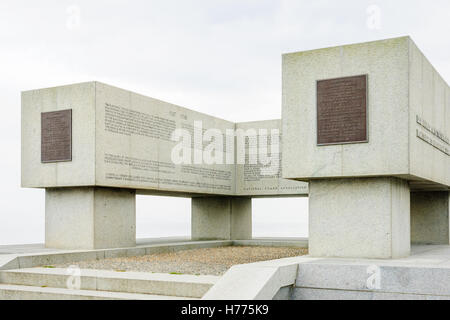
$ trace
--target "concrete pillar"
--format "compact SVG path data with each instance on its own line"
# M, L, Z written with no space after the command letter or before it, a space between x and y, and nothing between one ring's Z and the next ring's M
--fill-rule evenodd
M136 245L136 216L135 211L136 207L134 190L102 188L94 187L84 187L82 188L68 188L46 189L45 220L45 243L47 248L70 249L97 249L127 247L132 247Z
M379 258L384 259L405 257L410 255L410 190L407 182L399 179L386 177L387 178L368 178L321 180L310 181L309 218L310 223L309 236L309 254L316 257L372 258Z
M237 197L203 197L199 198L192 198L192 210L191 215L192 227L192 240L247 240L252 238L252 203L251 198Z
M413 244L425 244L446 245L450 245L450 222L449 218L450 206L450 192L411 192L411 240Z

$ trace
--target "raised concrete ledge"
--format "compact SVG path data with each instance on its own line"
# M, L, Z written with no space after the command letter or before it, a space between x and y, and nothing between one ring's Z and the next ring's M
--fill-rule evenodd
M80 269L80 286L79 290L90 290L108 292L116 292L157 295L194 298L200 298L217 282L220 277L204 275L200 276L188 275L179 275L139 272L120 272L104 270ZM28 269L21 269L4 271L0 271L0 284L9 285L61 288L67 289L67 282L70 276L66 268L30 268Z
M307 248L308 243L307 239L301 238L257 238L250 240L238 240L192 241L185 237L177 237L175 238L143 239L137 239L137 247L127 248L106 249L92 250L62 250L45 248L41 245L22 245L0 246L0 251L6 254L0 254L0 270L21 269L45 265L49 265L82 261L87 260L98 260L109 258L139 256L158 253L162 253L175 252L185 250L207 248L211 248L223 246L257 246L280 247L294 247Z
M298 300L337 299L390 300L420 300L439 299L450 300L450 246L436 245L428 246L412 246L413 255L407 258L390 260L362 259L322 259L317 261L304 263L299 265L296 283L290 292L289 299ZM375 278L380 281L372 282Z
M206 283L215 283L221 276L205 275L198 276L194 275L188 275L182 274L178 275L158 273L138 272L121 272L106 270L84 269L80 269L81 275L83 277L91 277L100 278L98 277L113 279L127 279L140 280L163 281L199 283L199 284ZM26 274L53 275L67 275L67 270L64 268L27 268L29 269L24 269L3 271L3 273Z
M289 258L234 266L228 270L225 274L205 295L202 299L207 300L272 300L282 288L294 285L296 280L298 265L307 261L312 261L316 260L315 258L301 257Z
M176 297L172 296L154 295L117 292L109 292L90 290L76 290L60 288L54 288L14 285L6 285L0 284L0 300L194 300L194 298Z
M418 295L445 296L450 300L450 266L435 266L419 267L407 265L399 266L379 265L367 263L368 264L357 264L319 263L306 263L299 265L298 274L294 290L302 291L304 289L318 289L348 291L357 291L377 293L404 294ZM368 281L375 267L379 270L380 288L373 289L368 287Z
M404 300L411 299L439 299L450 300L450 246L413 246L413 256L406 258L390 260L372 259L337 259L315 258L307 256L283 259L236 266L230 269L202 299L217 300L263 300L280 299L284 300L335 299L377 299L381 300L398 299ZM379 271L380 279L380 285L378 289L370 289L367 284L374 266Z
M203 248L211 248L225 246L230 246L234 243L231 241L191 241L187 242L165 243L141 245L137 247L129 248L106 249L94 250L65 250L57 250L49 252L41 252L25 253L16 255L2 264L2 260L0 260L0 270L4 270L30 268L39 266L69 263L90 260L99 260L109 258L139 256L157 253L163 253L176 252L181 250L185 250Z
M13 269L18 268L19 264L18 263L17 255L9 254L5 255L0 255L0 270Z
M257 246L278 247L290 247L303 248L308 249L308 238L254 238L250 240L234 240L232 245L243 246Z

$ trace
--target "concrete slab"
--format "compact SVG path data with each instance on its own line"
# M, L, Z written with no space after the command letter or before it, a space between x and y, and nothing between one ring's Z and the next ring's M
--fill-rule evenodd
M317 260L314 258L298 257L283 259L233 266L205 295L202 299L207 300L272 300L282 288L294 285L296 280L298 267L300 263Z
M0 270L5 270L23 268L28 268L45 265L49 265L88 260L94 260L108 258L139 256L157 253L170 252L176 252L182 250L238 245L243 246L297 247L307 248L307 240L302 238L257 238L252 240L220 241L193 241L186 237L167 237L169 238L137 239L137 246L132 248L105 249L97 250L69 250L49 249L45 248L44 244L13 245L1 246L0 249L4 254L0 256Z
M185 241L185 238L159 238L157 239L148 239L138 240L137 247L127 248L89 250L68 250L46 249L43 244L19 245L3 246L4 252L10 252L12 255L2 255L0 262L0 270L27 268L39 266L69 263L87 260L94 260L117 257L126 257L144 255L155 253L170 252L199 248L207 248L233 245L233 241Z
M195 300L190 298L168 296L156 295L139 294L116 292L107 292L88 290L74 290L58 288L51 288L28 286L6 285L0 284L0 300Z
M395 299L408 300L413 299L417 300L440 299L450 300L450 246L431 245L427 246L413 246L411 256L406 258L389 260L373 259L319 259L315 261L308 261L299 264L297 279L294 287L291 292L290 299L308 300L313 299L360 299L369 300L373 299L388 300Z
M1 245L0 248L0 254L14 254L33 253L52 252L56 252L61 250L54 249L50 249L46 248L44 244L20 244L18 245Z
M362 299L379 299L383 300L398 299L450 299L450 246L431 245L427 246L419 245L412 248L413 255L409 257L400 259L333 259L315 258L308 256L280 259L236 266L230 269L204 297L204 299L241 299L245 300L262 299ZM380 281L379 286L374 289L368 288L368 282L373 274L372 270L378 273ZM292 274L292 270L297 270L296 274Z
M5 269L12 269L17 268L19 267L17 257L17 255L11 254L5 254L0 256L0 270Z
M203 276L181 275L135 272L124 272L101 270L79 269L79 290L89 290L146 294L183 297L200 298L221 278L214 276ZM62 288L67 288L67 282L73 273L69 272L67 268L31 268L27 269L21 269L4 271L0 271L0 284L41 287Z
M254 238L251 240L234 240L232 245L247 246L258 246L279 247L289 247L308 248L308 238Z

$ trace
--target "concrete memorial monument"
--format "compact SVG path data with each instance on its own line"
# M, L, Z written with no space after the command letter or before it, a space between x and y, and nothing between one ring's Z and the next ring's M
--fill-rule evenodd
M283 178L309 182L310 212L309 249L312 256L378 258L396 258L409 256L411 242L441 244L449 244L450 128L450 89L409 37L288 54L283 56Z
M93 82L24 92L22 96L22 187L46 188L46 243L48 247L71 249L126 247L135 245L135 195L142 194L192 197L192 239L251 239L251 197L310 196L310 229L309 248L311 256L378 258L396 258L409 256L411 243L449 244L450 128L450 89L409 37L394 39L283 55L283 97L282 120L241 123L230 122L97 82Z
M251 239L251 196L274 196L307 195L307 183L281 179L280 146L271 152L272 144L269 133L275 129L280 132L281 120L252 123L233 123L97 82L93 82L31 91L22 93L22 187L46 188L46 246L54 248L75 249L125 247L135 246L135 195L140 194L192 197L192 239ZM266 161L258 161L261 142L267 152ZM234 158L240 156L244 159L239 162ZM254 161L245 161L255 157Z

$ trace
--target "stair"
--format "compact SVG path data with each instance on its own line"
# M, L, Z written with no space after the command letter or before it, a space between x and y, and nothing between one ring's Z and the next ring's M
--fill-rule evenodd
M220 277L214 276L205 276L183 275L149 273L131 272L123 272L81 269L81 273L79 277L78 286L74 289L72 283L69 287L67 283L71 276L67 273L67 269L51 268L32 268L0 271L0 300L16 300L20 299L29 300L84 300L88 299L97 300L164 300L199 299L217 282Z

